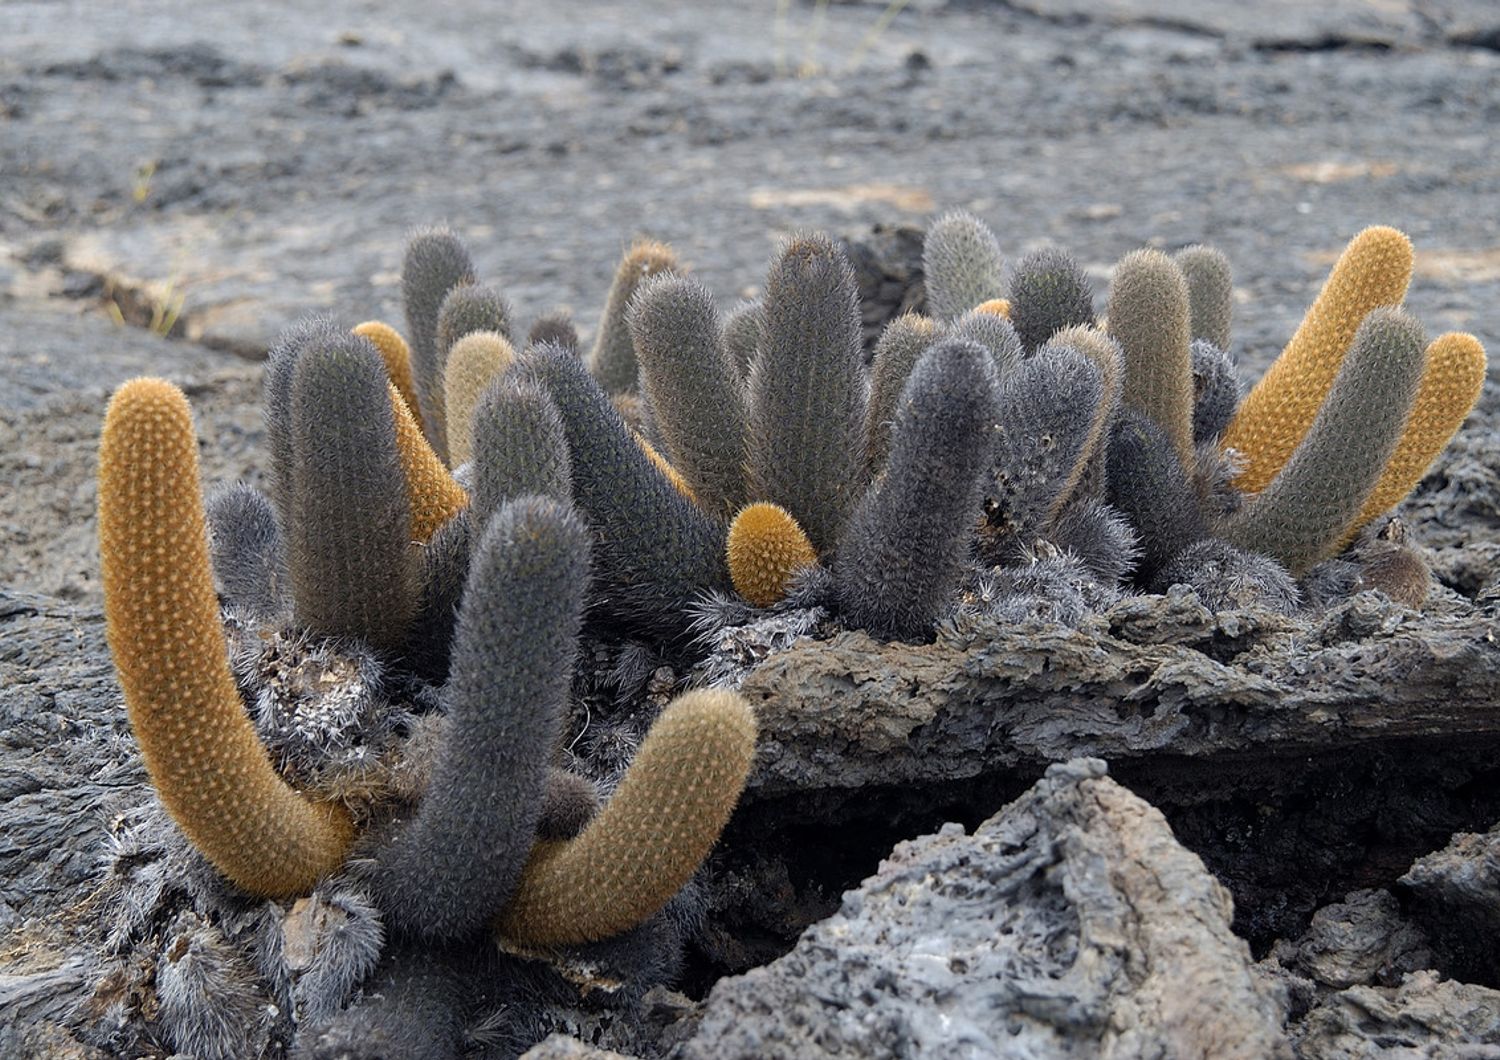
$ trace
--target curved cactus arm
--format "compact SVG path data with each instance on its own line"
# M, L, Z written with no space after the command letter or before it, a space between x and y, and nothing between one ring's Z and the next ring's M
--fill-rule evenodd
M1295 577L1335 552L1348 524L1363 509L1400 439L1418 390L1423 363L1424 340L1420 323L1399 309L1379 308L1367 315L1320 411L1302 441L1277 477L1227 525L1223 537L1239 547L1264 553L1281 562Z
M1377 516L1400 503L1414 489L1438 455L1446 448L1477 402L1486 377L1487 363L1484 347L1473 335L1449 332L1432 341L1424 356L1424 367L1416 398L1401 438L1370 498L1341 537L1340 548L1348 546Z
M556 347L542 346L518 361L519 379L531 381L548 395L557 411L567 442L573 501L595 535L594 568L597 612L637 628L656 629L669 635L686 631L685 607L703 590L727 586L723 526L695 507L652 463L643 447L578 358Z
M1414 258L1409 238L1390 227L1371 227L1357 234L1341 255L1290 342L1242 402L1221 441L1224 447L1238 450L1245 464L1235 483L1242 491L1254 493L1265 489L1304 438L1325 401L1361 323L1375 307L1400 305L1411 277Z
M947 335L979 343L991 352L999 378L1003 381L1021 364L1026 354L1016 330L1007 316L985 308L986 303L961 315L948 326Z
M612 798L577 838L564 842L539 842L524 870L520 886L495 923L499 933L510 941L531 946L573 945L605 939L631 929L662 909L697 870L726 825L742 791L755 754L756 724L752 708L739 694L722 690L697 690L676 698L656 721Z
M268 352L263 382L264 420L271 462L271 497L284 528L288 525L292 492L292 470L296 462L292 421L292 379L298 363L307 349L338 342L344 332L328 317L312 316L298 321L280 333Z
M545 841L568 840L579 835L599 810L599 791L593 781L586 777L560 768L549 768L542 794L537 827L537 839Z
M301 894L343 863L353 835L351 820L340 807L306 801L276 774L241 703L230 668L213 585L199 481L196 441L188 402L177 388L159 379L136 379L121 386L110 402L101 439L99 481L99 533L107 635L131 722L151 780L168 812L198 850L233 883L253 895L278 898Z
M1072 491L1072 497L1103 498L1107 490L1107 467L1108 433L1119 416L1123 389L1123 352L1117 342L1096 326L1079 325L1063 329L1055 334L1051 341L1060 347L1068 347L1083 354L1099 369L1101 384L1100 409L1104 423L1104 436L1083 468Z
M405 483L409 507L412 540L424 544L469 503L468 495L431 448L412 410L393 383L388 390L394 420L397 451Z
M442 685L447 679L454 632L468 574L471 553L478 536L472 527L486 525L472 508L460 512L436 531L421 549L420 589L413 619L408 628L408 636L400 651L403 666L436 685Z

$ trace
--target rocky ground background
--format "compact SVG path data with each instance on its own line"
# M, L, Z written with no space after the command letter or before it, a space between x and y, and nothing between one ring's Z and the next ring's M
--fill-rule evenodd
M909 4L881 30L886 3L754 5L331 2L319 9L260 1L238 5L6 3L0 51L0 936L0 1055L93 1055L67 1031L68 1012L96 986L72 953L87 930L104 832L141 788L103 644L94 540L94 446L108 389L145 371L174 378L195 402L208 481L260 476L259 356L278 329L308 310L399 320L396 268L409 226L451 222L526 320L561 305L591 330L619 252L638 233L666 239L726 301L755 292L779 236L813 226L868 240L873 225L913 225L956 205L985 217L1012 255L1048 241L1072 250L1103 285L1111 262L1135 246L1215 242L1236 264L1236 351L1252 376L1281 347L1346 238L1372 222L1403 227L1419 248L1410 305L1433 333L1468 329L1500 351L1500 12L1486 0L1193 3L1186 0L957 0ZM1126 602L1080 628L950 630L925 649L879 645L856 633L775 657L745 679L769 733L761 765L715 870L708 934L680 989L652 1000L649 1032L561 1026L599 1045L694 1056L1500 1056L1500 580L1500 399L1493 381L1479 411L1405 512L1442 583L1424 617L1367 595L1309 621L1206 613L1191 596ZM554 1038L537 1055L581 1055L585 1047ZM899 236L872 242L899 261Z

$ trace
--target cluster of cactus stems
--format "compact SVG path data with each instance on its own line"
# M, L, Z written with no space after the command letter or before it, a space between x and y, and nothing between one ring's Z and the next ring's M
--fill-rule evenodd
M1186 579L1211 607L1255 603L1290 611L1302 601L1297 583L1346 550L1414 487L1475 404L1485 373L1484 351L1471 335L1447 334L1427 345L1419 325L1399 307L1412 271L1410 242L1393 228L1368 228L1351 242L1295 336L1263 380L1244 398L1230 346L1233 294L1229 261L1212 247L1136 251L1117 264L1102 319L1087 275L1067 253L1050 247L1027 254L1007 269L994 234L974 216L951 212L931 226L923 256L929 316L907 314L886 326L867 367L860 350L858 309L850 268L833 242L815 234L791 239L771 266L762 298L720 318L706 289L679 275L641 285L629 312L650 439L685 480L700 511L728 523L729 579L742 599L760 609L794 597L801 570L827 569L831 601L845 624L885 636L919 640L957 603L973 598L976 573L1036 561L1041 545L1071 554L1104 586L1158 591ZM1195 571L1191 556L1214 558ZM973 350L988 353L981 373Z
M760 298L726 314L662 243L639 242L623 257L589 353L566 317L541 317L521 340L513 310L448 230L422 231L409 242L401 278L407 328L312 319L291 328L269 352L265 386L270 495L240 484L201 500L192 417L181 391L159 379L127 382L109 404L100 451L100 540L108 633L132 725L161 802L188 840L228 880L247 894L285 900L339 873L363 886L420 979L431 971L420 945L452 946L491 933L522 949L583 944L628 932L656 915L697 870L733 810L755 754L755 719L733 691L689 691L662 711L602 809L592 781L562 768L578 639L588 631L692 655L694 619L712 599L759 611L817 605L875 636L920 640L957 607L988 607L999 618L1035 611L1017 599L1083 600L1189 582L1211 608L1255 604L1288 610L1355 587L1378 587L1413 605L1426 596L1427 572L1386 513L1413 488L1474 406L1485 374L1484 351L1471 335L1447 334L1430 343L1401 305L1413 264L1409 241L1393 228L1368 228L1351 242L1283 354L1244 398L1230 349L1232 292L1229 262L1211 247L1130 253L1116 267L1102 320L1087 275L1067 253L1047 247L1005 266L996 236L974 216L951 212L930 228L924 262L929 313L890 322L867 359L853 271L835 241L814 233L789 239L773 261ZM443 723L418 792L337 798L290 784L245 707L226 644L225 621L371 651L388 673L432 686Z

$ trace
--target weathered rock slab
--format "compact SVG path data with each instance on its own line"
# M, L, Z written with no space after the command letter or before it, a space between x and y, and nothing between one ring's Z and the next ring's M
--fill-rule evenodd
M1398 987L1355 986L1326 998L1293 1030L1297 1055L1306 1060L1487 1060L1500 1056L1500 991L1441 979L1436 972L1424 971L1408 975Z
M697 1033L672 1054L678 1060L844 1056L961 1057L1290 1057L1282 1032L1284 1000L1270 982L1254 973L1247 945L1232 934L1229 894L1174 837L1161 813L1107 777L1104 762L1082 759L1049 768L1044 780L969 835L955 824L927 837L900 844L872 878L845 896L840 912L809 929L790 953L766 967L719 982L708 997Z
M1489 608L1423 616L1366 593L1310 622L1257 614L1211 613L1182 587L1166 598L1132 598L1077 630L1054 624L1011 625L983 619L970 630L948 632L932 645L884 644L856 631L794 645L754 669L740 686L761 717L766 749L750 789L755 797L886 784L943 782L1084 754L1116 760L1165 755L1205 758L1253 753L1290 759L1312 750L1423 737L1500 736L1500 618Z

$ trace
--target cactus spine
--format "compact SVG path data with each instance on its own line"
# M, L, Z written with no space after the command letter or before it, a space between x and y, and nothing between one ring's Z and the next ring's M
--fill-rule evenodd
M181 391L163 380L137 379L122 385L110 402L101 439L99 481L99 532L107 634L131 722L151 780L169 813L197 849L236 885L253 895L278 898L300 894L342 864L352 838L352 824L341 808L306 801L277 776L244 711L229 665L211 574L191 412Z

